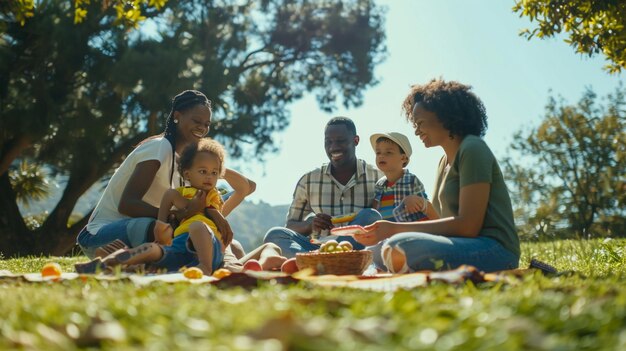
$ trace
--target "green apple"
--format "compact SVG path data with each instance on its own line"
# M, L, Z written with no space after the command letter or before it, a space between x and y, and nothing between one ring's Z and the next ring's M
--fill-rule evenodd
M353 250L353 247L351 243L347 241L342 241L344 242L339 243L337 247L337 249L344 251L349 251Z

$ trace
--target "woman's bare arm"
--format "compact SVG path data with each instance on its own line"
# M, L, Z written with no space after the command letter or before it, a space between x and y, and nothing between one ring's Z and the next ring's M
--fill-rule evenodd
M158 212L157 208L143 201L143 196L146 194L152 183L160 166L160 162L156 160L147 160L137 164L126 185L122 194L118 207L119 212L130 217L148 217L157 218Z
M424 213L430 220L439 219L439 215L430 201L426 200L426 208L424 212Z
M163 195L158 214L158 219L164 222L168 222L171 207L174 206L178 209L186 209L191 201L182 196L179 192L174 189L168 189Z
M482 226L487 208L490 190L490 183L477 183L461 187L460 194L459 212L458 216L444 218L419 222L397 223L386 221L378 221L371 225L366 227L367 233L354 238L364 245L373 245L384 239L388 238L398 233L407 232L421 232L445 236L477 237Z
M447 236L477 237L484 221L490 190L490 183L477 183L462 187L460 190L459 212L458 216L450 217L429 221L413 223L398 223L399 227L397 232L415 231Z

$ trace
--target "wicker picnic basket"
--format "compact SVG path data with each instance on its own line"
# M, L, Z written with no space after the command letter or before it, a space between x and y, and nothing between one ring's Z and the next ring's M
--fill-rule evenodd
M372 252L367 250L353 250L344 252L318 252L296 253L296 263L299 269L310 268L320 275L324 274L345 275L361 275L372 261Z

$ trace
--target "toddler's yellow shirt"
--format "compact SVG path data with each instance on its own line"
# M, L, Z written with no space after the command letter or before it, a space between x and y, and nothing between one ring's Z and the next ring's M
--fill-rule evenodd
M219 240L222 241L221 233L218 231L214 222L205 216L203 212L199 212L189 217L184 219L176 229L174 233L174 237L189 231L189 225L195 221L200 221L208 225ZM206 200L206 207L212 207L221 212L223 204L222 198L216 188L212 188L207 195ZM197 193L197 189L192 187L180 187L176 189L184 198L191 199Z

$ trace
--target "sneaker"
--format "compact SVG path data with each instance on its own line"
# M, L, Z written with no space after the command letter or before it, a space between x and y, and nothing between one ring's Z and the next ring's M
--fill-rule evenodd
M118 239L117 239L112 242L106 245L100 247L95 250L95 256L98 257L103 258L121 249L127 249L128 247L124 242Z
M74 266L77 273L82 274L94 274L100 271L103 271L106 267L102 261L100 257L96 257L96 258L88 262L84 263L76 263Z

